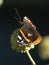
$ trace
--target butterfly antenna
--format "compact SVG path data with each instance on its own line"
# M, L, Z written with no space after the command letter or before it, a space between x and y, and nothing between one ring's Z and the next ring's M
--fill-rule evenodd
M20 21L21 21L21 18L16 8L15 9L15 10L17 14Z
M18 21L18 17L17 19L14 15L14 17L12 17Z

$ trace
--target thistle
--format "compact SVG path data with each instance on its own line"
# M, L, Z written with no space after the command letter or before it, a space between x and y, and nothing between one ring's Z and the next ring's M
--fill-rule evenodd
M27 45L23 45L25 46L20 47L17 42L17 37L19 33L19 29L16 29L18 30L14 30L16 31L12 33L10 41L11 43L11 48L17 52L19 52L27 54L29 58L33 65L36 65L35 61L34 61L29 52L30 49L34 48L34 45L33 44Z

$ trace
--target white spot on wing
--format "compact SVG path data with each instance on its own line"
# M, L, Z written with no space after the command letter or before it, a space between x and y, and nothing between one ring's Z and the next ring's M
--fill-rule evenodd
M25 15L24 19L28 20L28 22L31 22Z
M21 40L22 40L22 37L18 35L18 39Z

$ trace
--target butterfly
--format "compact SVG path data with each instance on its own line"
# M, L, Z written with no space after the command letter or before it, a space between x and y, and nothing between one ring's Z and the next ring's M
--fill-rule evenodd
M22 46L26 44L27 45L31 44L30 43L35 45L39 44L42 39L41 35L40 34L37 30L35 25L33 24L29 18L25 16L24 18L23 16L23 21L19 20L21 26L19 30L20 35L19 33L18 38L17 42L18 42L20 46ZM18 15L20 20L20 17L17 10L16 11Z

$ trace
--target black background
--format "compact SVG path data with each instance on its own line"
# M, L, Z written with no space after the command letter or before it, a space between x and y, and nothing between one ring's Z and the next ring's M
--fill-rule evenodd
M29 0L4 0L4 2L2 6L1 8L0 6L0 65L31 65L29 58L28 59L27 55L19 53L16 52L11 49L10 44L10 35L12 34L12 30L13 31L19 26L18 21L17 21L12 17L15 16L16 16L17 19L18 17L15 11L15 9L16 7L18 11L22 19L23 19L24 16L26 16L30 18L32 22L36 25L37 30L39 31L42 36L49 35L49 1L47 0L39 0L41 1L37 0L33 0L35 1ZM30 51L31 54L37 64L38 65L45 65L49 62L48 61L44 61L40 59L37 52L38 52L36 46L35 49L31 50Z

